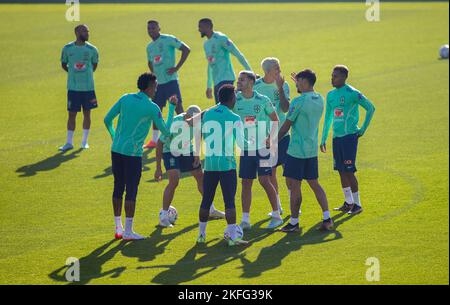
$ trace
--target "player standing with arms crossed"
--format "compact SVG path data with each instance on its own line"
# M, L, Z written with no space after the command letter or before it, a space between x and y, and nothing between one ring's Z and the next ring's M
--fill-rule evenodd
M89 30L88 26L83 24L75 27L76 40L64 46L61 57L61 66L68 73L67 86L67 108L68 112L67 133L67 140L65 145L59 147L59 150L64 152L73 148L73 138L76 125L76 119L77 113L83 109L83 135L81 148L85 149L89 148L88 141L88 136L91 124L91 109L97 108L97 101L94 89L94 82L93 73L96 69L98 65L98 51L96 47L88 42L89 38Z
M320 148L324 154L326 151L326 142L330 127L333 123L333 147L334 169L339 172L342 187L345 199L344 204L340 207L334 209L353 215L361 213L362 211L358 186L358 182L355 175L356 169L356 159L358 140L366 131L374 114L375 108L371 102L362 94L358 90L345 83L348 77L349 71L347 67L343 65L338 65L334 67L332 74L332 86L336 88L328 93L325 117ZM359 115L359 106L361 106L366 110L366 114L364 122L361 128L358 127Z
M125 240L137 240L145 238L136 233L132 229L136 203L136 198L142 170L142 158L143 150L142 146L153 121L165 136L170 137L170 133L163 119L159 107L151 101L154 97L157 85L156 75L149 73L144 73L138 78L137 85L140 91L133 94L126 94L120 98L118 102L112 107L104 118L104 122L113 141L111 150L112 166L112 170L114 177L114 189L112 198L116 230L115 237L118 239L122 238ZM125 232L123 232L121 217L122 210L123 194L126 188L125 207L126 218L125 225ZM176 105L171 103L169 107L168 125L173 118L174 109ZM116 116L119 116L116 130L113 126L113 121Z
M158 21L150 20L147 24L147 31L152 40L147 47L148 68L156 75L158 83L157 91L155 96L154 101L162 111L165 106L168 99L174 95L178 97L178 103L175 110L178 115L183 112L182 100L179 85L177 73L183 65L190 53L190 48L183 42L179 40L174 36L160 33L160 27ZM143 148L155 148L158 140L159 134L157 127L153 125L152 137L149 142ZM180 50L182 54L177 65L175 65L175 50Z
M218 91L223 84L233 84L236 78L231 61L230 53L236 57L245 69L251 71L252 69L244 56L230 39L224 34L220 32L213 31L213 24L211 19L205 18L199 21L198 27L202 38L205 37L208 39L204 42L204 49L208 63L207 70L207 86L206 95L208 99L212 99L212 88L214 84L214 94L215 102L218 103Z

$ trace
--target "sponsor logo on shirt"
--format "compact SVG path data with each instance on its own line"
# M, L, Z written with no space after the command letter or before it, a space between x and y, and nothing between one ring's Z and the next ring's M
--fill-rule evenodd
M209 63L214 63L215 62L215 58L212 56L208 56L207 59Z
M336 118L340 118L344 116L344 112L342 108L336 108L334 111L334 115Z
M247 126L254 125L255 125L256 119L256 117L254 116L245 116L245 123Z
M86 69L86 64L82 62L76 62L74 65L74 69L77 71L82 71Z
M162 59L162 56L160 55L156 55L153 60L154 63L157 64L161 63Z

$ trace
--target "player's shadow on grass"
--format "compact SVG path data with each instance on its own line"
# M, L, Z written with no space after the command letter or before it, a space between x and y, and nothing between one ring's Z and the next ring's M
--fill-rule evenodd
M242 246L229 247L222 239L211 246L208 246L219 239L218 238L210 240L206 245L195 244L192 248L188 250L186 254L173 265L163 265L138 267L138 269L166 269L155 276L151 281L153 283L174 285L192 281L218 269L221 266L236 260L241 259L245 256L245 250L249 248L252 244L261 240L269 236L273 232L261 228L262 224L270 220L266 219L257 223L253 226L251 231L248 235L249 244Z
M149 154L155 149L145 149L142 158L143 171L148 171L151 169L147 165L152 163L156 161L156 158L154 157L149 158ZM97 179L104 178L109 176L112 175L112 167L110 166L106 168L105 168L103 173L95 176L92 178Z
M79 285L88 284L93 279L97 279L109 276L115 278L119 277L126 267L119 267L106 271L102 271L102 266L114 257L124 247L125 243L124 241L111 240L98 248L86 256L79 259L80 275L80 281L76 282L68 282L65 275L70 267L66 266L61 267L49 274L49 278L59 282L65 282L71 285Z
M341 218L346 214L342 213L333 217L335 229L330 231L322 231L318 230L321 222L310 228L306 233L302 234L302 230L296 233L287 233L279 232L276 234L284 234L284 237L274 244L266 247L261 250L256 260L252 262L245 257L241 257L243 273L240 277L247 278L255 278L260 276L263 272L280 267L284 258L285 258L292 253L300 250L302 246L330 242L343 238L341 233L337 229L338 226L344 222L352 218L351 216Z
M186 233L194 229L199 225L193 224L179 231L162 235L163 231L169 232L177 228L172 228L164 229L158 226L146 239L140 241L129 243L121 250L122 255L129 257L133 257L138 258L138 262L146 262L154 260L157 256L163 254L167 245L173 240L181 235Z
M79 156L79 154L82 150L81 148L77 150L73 150L69 152L60 152L50 157L33 164L23 166L17 169L15 173L19 173L19 177L26 177L35 176L39 172L54 170L58 167L63 163L67 162L74 159Z

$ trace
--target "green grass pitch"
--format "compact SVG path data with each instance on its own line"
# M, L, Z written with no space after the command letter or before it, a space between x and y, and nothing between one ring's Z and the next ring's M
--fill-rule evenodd
M73 38L73 24L65 20L66 5L0 5L0 55L0 144L0 232L2 239L0 250L0 284L67 284L64 278L66 258L80 258L82 284L426 284L449 284L449 73L448 60L438 60L438 50L449 38L449 4L445 3L381 3L381 22L368 23L365 19L366 4L279 4L145 5L141 4L81 5L81 21L88 24L91 30L90 41L100 49L100 63L95 78L99 108L94 111L89 150L58 154L57 146L64 144L66 133L66 74L60 67L60 49ZM194 246L197 235L197 216L200 197L191 176L182 179L173 203L179 211L179 221L173 229L161 230L155 228L166 181L158 183L153 182L154 151L145 155L145 166L138 196L135 230L150 237L141 242L127 243L112 240L114 227L110 200L113 182L110 166L110 139L103 125L103 118L110 106L124 93L135 91L136 76L147 69L145 49L149 39L146 32L146 20L159 19L163 33L175 34L193 49L180 74L184 103L208 107L212 102L204 97L206 81L206 63L197 26L198 18L212 16L216 30L229 34L257 72L262 73L258 63L266 56L279 57L284 75L311 66L318 74L317 90L324 95L331 89L330 76L333 64L344 63L351 69L350 84L361 90L375 103L377 110L369 130L360 142L358 159L361 200L366 212L353 218L332 213L338 228L329 234L317 233L316 228L322 214L310 190L305 185L301 221L302 232L298 235L265 232L269 204L258 183L254 187L252 220L257 226L245 237L254 241L250 247L231 249L222 241L224 221L211 221L208 226L208 247L200 251ZM320 178L332 208L344 201L337 173L333 172L331 153L319 154ZM379 258L381 275L380 282L367 282L365 260L370 257ZM288 197L283 178L279 171L283 207L288 212ZM78 117L75 144L81 143L81 117ZM239 188L237 198L238 218L241 218ZM223 208L220 191L215 204ZM233 59L236 71L242 67Z

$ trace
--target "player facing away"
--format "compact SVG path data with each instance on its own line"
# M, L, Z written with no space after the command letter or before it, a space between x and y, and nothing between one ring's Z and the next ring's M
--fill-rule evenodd
M182 113L174 117L172 124L167 126L171 132L171 138L161 136L156 149L156 162L155 179L159 182L162 178L161 159L163 159L169 182L164 191L163 196L163 205L162 210L159 216L159 225L162 227L173 227L169 220L168 211L179 183L181 173L190 172L197 182L198 191L203 195L203 173L200 160L199 155L194 152L199 150L200 143L193 144L194 140L194 136L197 132L193 125L189 125L185 122L190 119L195 115L201 112L201 108L195 105L190 105L185 113ZM225 218L225 214L215 209L213 203L210 208L209 216L216 218ZM194 141L202 141L199 137ZM178 99L174 95L171 99Z
M235 56L246 70L252 70L248 62L244 56L230 39L225 34L213 30L213 24L211 19L205 18L199 21L198 27L202 38L205 37L208 39L204 42L204 49L206 57L208 63L207 68L207 84L206 97L211 100L212 96L212 88L214 84L214 94L215 102L218 103L218 91L223 84L234 84L235 79L235 75L231 61L230 53Z
M182 100L180 90L178 79L178 72L181 68L188 57L190 53L190 48L183 42L179 40L174 36L160 33L161 30L158 21L150 20L147 24L147 30L149 35L152 40L147 47L147 57L149 70L156 75L158 83L157 91L155 96L154 101L162 111L165 106L167 101L171 96L176 95L178 99L178 103L175 110L178 115L183 112ZM153 125L153 130L151 139L143 148L155 148L158 140L159 133L156 125ZM178 63L175 66L176 54L176 50L181 50L181 56Z
M266 147L266 139L269 133L273 139L278 131L278 117L276 111L268 97L260 94L254 90L254 86L256 79L255 74L251 71L242 71L239 75L237 83L237 88L236 103L233 109L234 112L239 115L244 125L245 133L245 142L241 152L239 170L239 176L242 180L242 208L243 212L242 221L240 225L243 230L251 229L250 218L250 210L252 198L252 188L254 179L258 176L259 182L264 189L272 207L271 221L267 228L272 229L278 227L283 223L279 211L277 202L276 191L271 181L272 166L270 160L271 155ZM270 122L276 122L272 127Z
M76 119L77 113L83 109L83 134L81 147L85 149L89 148L88 141L88 137L91 124L91 109L97 108L97 101L94 88L94 79L93 74L97 67L99 58L98 51L96 47L88 42L89 38L89 29L87 25L82 24L75 27L75 32L76 40L64 46L62 50L61 61L62 68L68 73L67 86L67 108L68 112L67 133L67 140L65 145L59 147L59 150L64 152L73 148L73 138L76 125Z
M323 215L323 220L321 225L321 229L330 230L333 226L333 222L330 216L326 194L325 193L318 181L318 136L319 124L324 108L324 100L322 96L314 91L314 86L316 82L316 74L307 68L296 75L296 82L297 90L301 95L293 99L285 122L281 128L278 135L279 139L283 139L283 137L292 127L291 138L288 149L286 161L283 174L291 191L290 201L291 211L291 217L289 223L280 230L284 232L290 232L299 231L299 213L302 201L301 182L305 179L313 191L318 202L322 209Z
M116 230L115 236L117 239L132 240L144 239L144 237L134 232L132 228L136 204L136 198L142 170L142 158L143 150L142 145L153 121L165 136L170 136L169 131L162 117L161 111L157 105L152 102L156 91L157 83L156 76L151 73L144 73L138 77L137 86L140 90L138 93L126 94L120 98L118 102L112 107L104 118L104 122L113 141L111 150L112 166L112 170L114 177L114 189L112 198ZM121 217L122 210L123 194L126 189L125 204L125 232L123 232ZM173 118L175 105L171 103L169 107L169 111L168 124ZM119 116L116 130L113 126L113 121L116 116Z
M356 157L359 138L364 135L369 125L375 110L374 106L364 95L354 88L346 83L349 74L349 70L346 66L338 65L333 68L331 83L335 89L329 92L327 96L326 111L320 148L324 154L326 151L326 142L331 124L333 124L333 148L334 170L339 172L342 187L345 199L344 203L341 207L333 209L353 215L361 213L362 210L357 179L355 175L356 170ZM361 128L358 127L359 115L359 106L362 106L366 111L364 122Z
M290 93L288 84L281 75L280 63L278 59L273 57L269 57L262 60L261 64L264 74L262 78L257 79L254 86L254 90L263 95L267 96L276 110L279 120L279 129L284 124L289 107ZM287 150L289 145L290 137L287 132L286 135L279 141L277 153L278 153L276 165L272 169L271 182L275 189L276 193L278 208L280 215L283 214L276 175L277 167L281 165L284 167L287 154ZM272 217L271 213L268 214Z
M225 215L227 223L227 231L230 237L228 241L229 246L248 244L241 237L237 236L237 231L235 202L235 198L237 187L235 148L236 141L243 141L243 135L242 123L239 116L232 111L233 107L236 102L235 89L233 85L223 85L218 92L219 98L219 103L215 106L203 113L202 126L202 135L207 143L205 151L205 163L203 185L203 196L199 213L199 235L196 243L206 243L206 228L210 211L210 206L213 202L218 184L220 183L221 188L225 205ZM212 145L208 141L208 137L213 138ZM220 143L213 143L215 137Z

